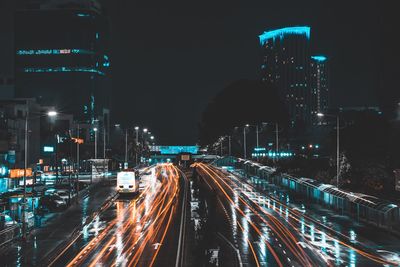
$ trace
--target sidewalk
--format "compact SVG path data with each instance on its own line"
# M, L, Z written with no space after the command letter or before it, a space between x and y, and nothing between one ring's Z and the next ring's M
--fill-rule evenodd
M75 229L85 223L86 219L99 209L106 200L115 195L115 185L104 185L99 181L88 188L86 192L81 192L79 196L79 203L74 202L69 208L62 212L51 214L45 220L41 222L41 226L31 231L28 236L27 242L17 241L0 250L1 264L4 266L36 266L40 261L43 258L59 245L73 233Z

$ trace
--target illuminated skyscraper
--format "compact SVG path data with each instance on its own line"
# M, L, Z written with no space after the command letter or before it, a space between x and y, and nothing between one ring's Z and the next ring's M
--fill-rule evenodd
M72 113L79 121L93 122L103 112L103 108L108 106L107 92L111 89L111 83L108 72L109 62L107 47L108 37L108 23L96 1L52 0L41 4L39 0L32 8L22 9L15 14L15 63L16 97L36 97L41 105L55 106L62 112Z
M322 113L326 112L329 107L329 75L327 58L324 56L318 55L320 56L311 56L310 71L311 99L312 100L311 111L314 118L316 118L316 113Z
M259 36L260 43L263 48L263 62L261 67L262 75L262 80L267 83L275 84L279 90L280 95L286 104L290 118L290 122L292 126L306 125L311 123L311 99L309 75L310 67L310 27L304 26L297 26L278 29L265 32Z

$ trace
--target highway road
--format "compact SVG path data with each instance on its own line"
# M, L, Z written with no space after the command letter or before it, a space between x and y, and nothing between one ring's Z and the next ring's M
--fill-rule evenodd
M373 249L349 236L331 230L320 222L308 216L297 210L291 208L282 200L273 197L260 194L253 187L237 177L218 168L204 163L195 163L193 166L212 192L216 193L220 209L225 216L230 226L230 236L226 237L240 250L241 265L256 266L398 266L400 262L398 258L383 257Z
M51 258L47 259L47 266L144 266L181 266L184 260L183 249L185 237L184 233L187 191L187 179L173 164L163 164L155 167L155 175L146 175L142 177L140 195L133 197L121 197L113 199L109 206L97 215L91 223L84 226L73 239ZM165 251L168 251L168 258Z

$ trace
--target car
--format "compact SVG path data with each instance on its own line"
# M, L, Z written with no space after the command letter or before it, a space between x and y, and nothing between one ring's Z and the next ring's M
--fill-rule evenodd
M65 189L57 189L56 192L56 194L62 198L65 202L69 204L70 200L74 198L76 195L75 191L71 191L71 193L69 190Z
M41 194L47 189L47 185L43 183L35 183L37 184L27 185L27 188L31 188L33 189L29 191L33 191L36 194Z
M10 216L6 214L0 213L0 229L3 229L7 227L12 226L17 224L17 222L13 220Z
M63 198L56 194L51 194L53 195L46 195L40 198L40 204L41 206L50 210L56 210L64 208L66 208L66 203Z

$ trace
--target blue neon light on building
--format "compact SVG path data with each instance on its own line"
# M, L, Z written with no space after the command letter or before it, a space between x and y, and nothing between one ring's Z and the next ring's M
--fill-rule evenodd
M72 49L22 49L17 51L16 54L19 55L57 55L76 54L94 54L94 52L89 50L83 49L79 49L76 48Z
M327 60L327 57L322 55L318 55L320 56L312 56L310 57L316 61L322 62Z
M24 68L23 71L27 73L42 73L61 72L81 72L96 73L100 75L104 75L104 73L98 70L93 68L83 67L57 67L53 68Z
M309 40L310 36L310 27L306 26L296 26L294 27L288 27L274 30L265 32L263 34L259 35L260 43L262 45L264 45L269 39L273 39L274 42L276 38L278 38L283 39L285 35L294 35L292 34L301 35L305 35Z
M91 15L84 13L78 13L77 16L80 17L88 17Z

